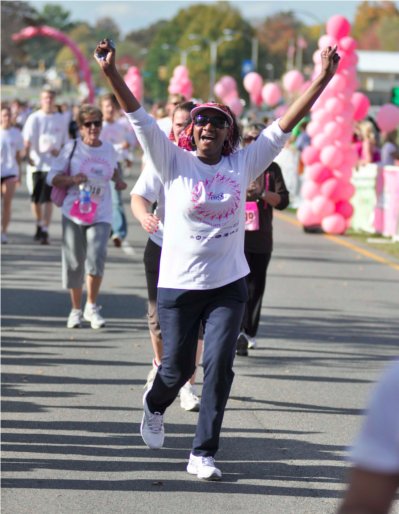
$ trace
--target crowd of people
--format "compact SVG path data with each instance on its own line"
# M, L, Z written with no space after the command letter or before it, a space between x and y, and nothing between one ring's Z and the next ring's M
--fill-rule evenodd
M56 105L56 93L49 87L41 92L39 109L29 113L26 104L17 101L1 106L2 243L8 243L7 232L12 210L12 197L21 178L22 162L26 162L27 182L35 226L33 239L44 245L51 244L49 232L53 210L52 191L57 188L65 191L62 207L62 280L64 288L69 290L71 307L67 320L67 328L80 328L84 319L96 330L106 325L97 302L105 269L108 243L121 248L127 235L128 224L121 193L127 186L124 180L124 168L138 147L143 163L142 171L131 192L131 211L148 235L144 256L148 293L148 325L154 356L143 399L142 438L148 447L156 449L163 447L165 435L164 414L179 394L182 409L199 412L196 432L187 465L187 472L205 480L221 480L222 473L215 463L224 413L234 376L233 362L236 355L245 357L255 346L268 269L273 249L273 209L285 209L291 201L283 163L276 158L284 149L300 153L311 142L306 131L306 117L311 107L334 75L339 58L335 47L322 51L322 72L282 117L269 123L241 123L226 105L213 102L193 103L178 95L171 95L163 111L158 104L148 114L127 87L115 66L115 49L105 39L96 50L105 57L96 59L112 92L101 96L98 105L82 104L69 110ZM382 147L372 123L366 120L353 136L359 152L359 163L378 162L390 163L399 158L395 133L387 134ZM203 385L200 401L195 388L196 370L202 357ZM84 282L87 296L82 309Z

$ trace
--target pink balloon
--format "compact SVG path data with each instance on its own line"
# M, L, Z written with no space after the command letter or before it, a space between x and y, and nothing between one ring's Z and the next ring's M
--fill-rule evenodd
M224 85L219 81L215 84L214 89L214 93L218 98L223 99L226 94L226 90Z
M235 98L231 101L226 103L237 117L241 116L241 115L243 111L243 105L240 99L239 98Z
M223 101L226 105L227 104L234 102L237 98L239 98L237 90L232 90L232 91L225 95L224 94Z
M345 77L340 74L335 74L331 80L328 86L328 89L332 91L335 94L344 90L346 86L346 82Z
M335 213L325 217L321 222L321 226L324 231L329 234L334 234L339 235L345 232L347 226L345 218L339 213Z
M183 78L188 78L189 74L188 70L185 66L181 65L178 65L178 66L174 68L173 75L174 77L178 79Z
M343 104L338 98L334 97L327 100L325 107L326 111L330 113L333 117L335 117L340 114L343 110Z
M311 207L314 214L318 217L323 218L330 215L335 212L335 206L334 202L327 198L322 195L319 195L311 200Z
M317 183L311 180L306 180L302 186L301 189L301 197L307 200L311 200L315 197L320 194L320 185Z
M339 201L349 200L353 195L355 191L354 185L349 182L341 181L341 185L337 190L334 196L334 201L338 202Z
M263 82L262 76L258 73L254 72L250 72L245 75L245 76L243 80L243 84L246 91L255 95L257 95L261 92L262 88Z
M305 200L300 206L297 210L297 218L302 225L307 226L317 225L320 223L321 219L319 216L315 215L311 207L311 202Z
M278 85L274 83L267 83L262 89L262 96L263 100L267 105L272 106L276 105L280 100L282 96L281 91Z
M340 181L333 177L328 179L321 184L320 191L322 195L333 200L335 199L335 195L341 184Z
M311 137L315 136L317 133L321 131L321 129L320 124L316 121L313 121L309 122L306 128L306 130L307 134Z
M333 176L340 180L346 181L350 181L350 180L352 176L352 167L347 165L347 164L342 163L338 169L334 169L333 172Z
M282 79L283 87L287 92L292 93L299 91L304 82L304 78L301 72L297 70L291 70L284 75Z
M307 178L316 182L321 183L326 180L332 176L332 171L321 163L317 162L307 167L305 173Z
M324 132L326 135L330 135L333 140L338 139L342 133L343 131L342 126L336 122L335 121L331 121L326 124L324 128Z
M307 166L312 164L318 161L319 157L319 150L310 144L309 146L305 147L301 154L301 158L303 163Z
M340 39L339 44L339 49L341 49L349 53L353 52L357 48L357 44L356 40L349 36L347 36Z
M370 106L370 101L367 96L360 92L356 92L352 94L351 102L354 108L354 112L353 116L356 121L362 120L367 114Z
M327 34L320 37L318 41L318 46L320 50L324 50L323 49L328 47L329 46L334 47L337 43L336 39L334 36L330 35Z
M227 94L237 89L237 84L235 79L231 76L230 76L227 75L220 78L219 82L222 83L225 89L226 94Z
M379 110L376 116L376 121L381 131L386 132L390 132L396 129L399 125L399 107L392 104L384 104Z
M349 35L351 27L350 22L344 17L340 15L335 15L330 18L327 22L326 27L327 34L337 40L339 40Z
M176 84L171 84L168 86L168 90L169 94L173 95L174 94L179 94L180 92L180 85Z
M334 139L331 135L323 133L320 133L313 137L312 141L312 145L321 152L326 146L330 146L334 143Z
M341 153L337 152L337 149L333 144L322 149L320 155L320 159L323 164L333 169L334 168L339 167L342 161L342 157Z
M340 214L346 219L351 218L353 214L354 210L354 209L351 203L347 201L339 201L338 203L337 201L335 208L336 212Z

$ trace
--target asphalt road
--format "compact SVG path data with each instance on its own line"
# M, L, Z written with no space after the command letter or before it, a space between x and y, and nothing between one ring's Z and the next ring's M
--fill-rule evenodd
M387 363L399 354L399 285L399 262L380 253L355 248L348 238L332 238L304 233L287 214L275 219L275 250L270 267L257 348L247 357L236 357L236 375L225 417L217 462L224 474L222 483L202 482L184 472L198 414L184 412L176 401L166 413L166 447L158 451L146 449L139 434L143 388L152 357L145 316L146 291L142 260L146 236L129 214L129 246L118 250L111 245L100 300L108 327L96 332L87 325L78 331L65 329L70 300L60 284L60 215L57 209L51 231L52 246L40 246L31 240L34 231L26 189L17 192L10 230L10 244L2 246L2 398L2 513L7 514L28 514L189 513L317 514L334 513L345 487L347 449L359 427L370 390ZM199 370L199 390L203 377Z

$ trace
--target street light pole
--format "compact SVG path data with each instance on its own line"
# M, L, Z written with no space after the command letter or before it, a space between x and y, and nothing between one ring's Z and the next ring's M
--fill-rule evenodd
M217 55L217 51L218 41L211 41L210 44L210 89L209 98L210 100L214 100L214 90L216 78L216 71Z
M186 49L180 51L181 62L180 60L181 65L185 66L186 68L187 64L187 58L189 53L193 51L197 51L201 50L201 47L198 45L194 45Z
M231 41L233 38L231 30L225 29L221 37L215 41L209 41L210 47L210 86L209 99L214 101L214 89L216 81L217 52L217 49L220 44L226 41Z

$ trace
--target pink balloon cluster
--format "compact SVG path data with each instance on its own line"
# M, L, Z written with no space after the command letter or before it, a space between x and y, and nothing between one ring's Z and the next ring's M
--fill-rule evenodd
M193 88L192 83L189 77L189 72L186 66L180 65L175 68L172 77L171 77L168 89L169 94L181 94L187 99L191 99L193 94Z
M228 105L234 114L239 117L243 111L243 104L240 99L238 93L236 80L232 77L227 75L222 77L214 86L214 93L224 104Z
M357 154L352 145L352 140L354 120L361 120L366 116L370 105L368 98L355 90L357 86L356 65L358 58L356 54L356 41L350 37L350 23L341 15L331 17L327 23L327 34L319 38L319 49L313 56L315 64L314 76L319 75L321 68L321 48L338 45L338 52L341 58L337 72L312 108L311 120L306 129L311 139L311 144L302 152L302 159L305 165L305 181L302 187L301 193L304 200L297 212L297 218L305 226L320 225L326 233L343 234L349 225L353 210L350 200L354 193L354 187L350 181L353 167L357 161Z
M128 70L124 77L124 79L128 87L138 100L141 103L143 96L143 82L141 74L139 69L135 66L131 66Z

